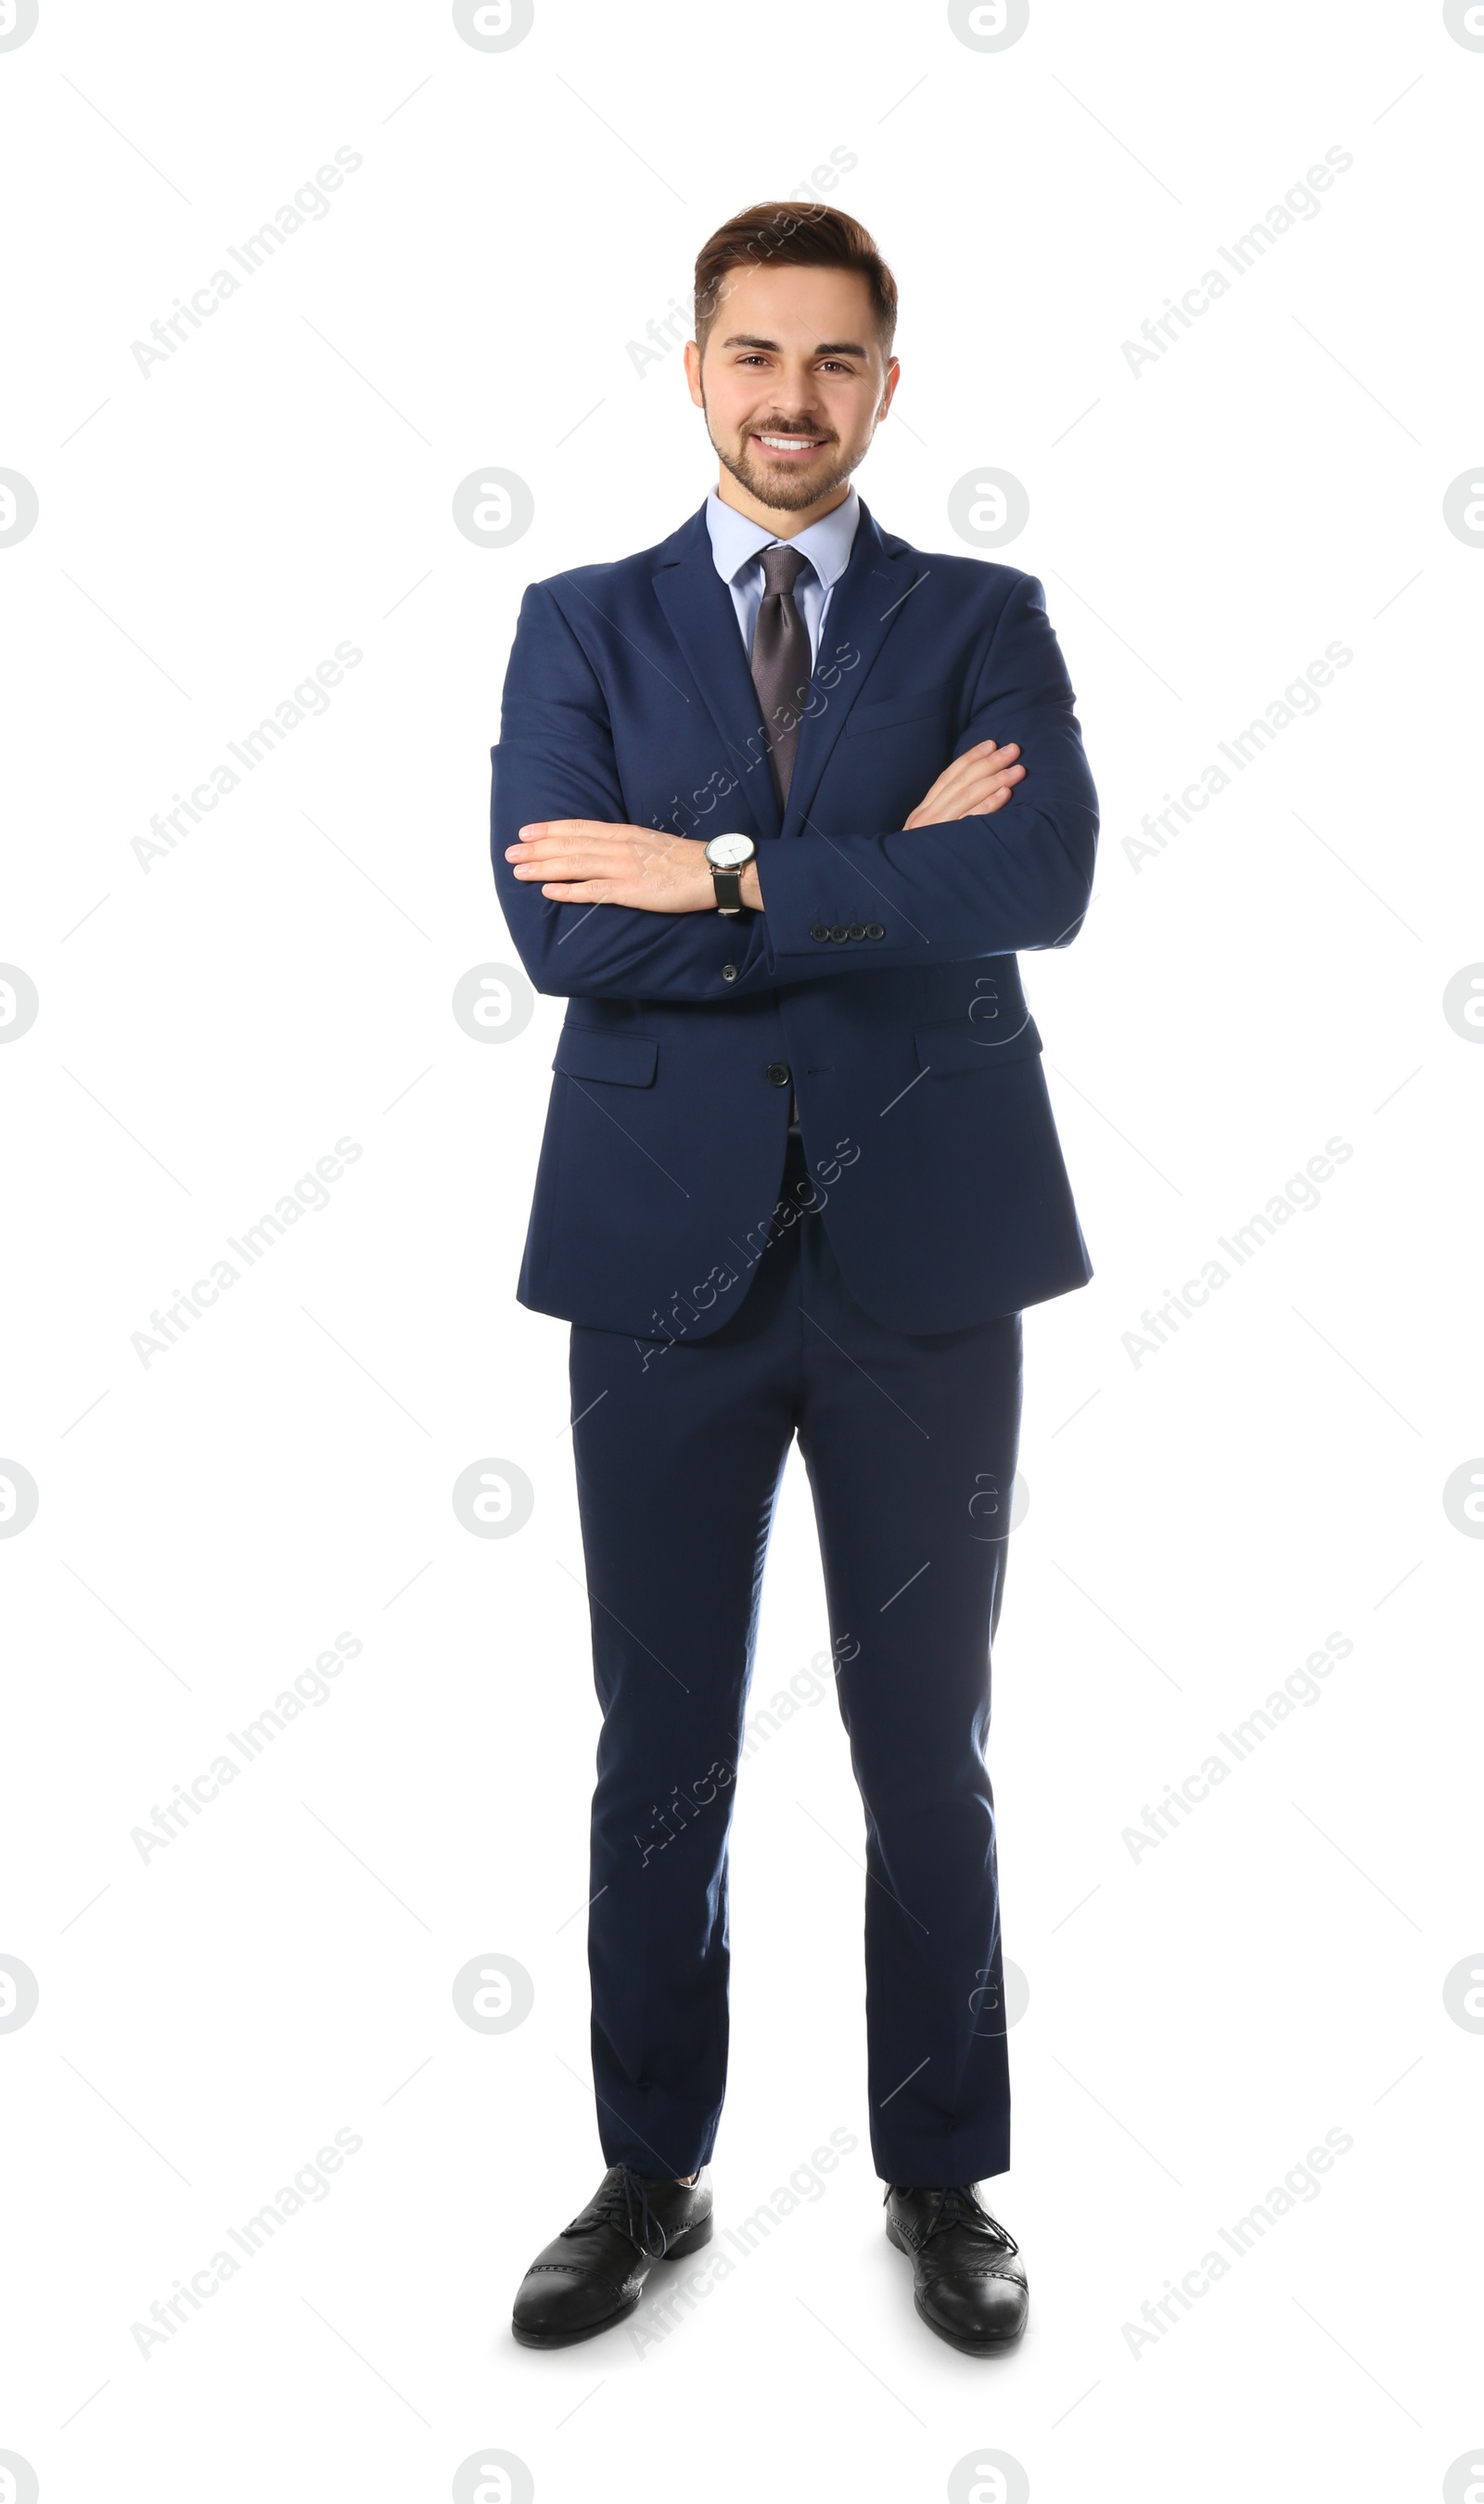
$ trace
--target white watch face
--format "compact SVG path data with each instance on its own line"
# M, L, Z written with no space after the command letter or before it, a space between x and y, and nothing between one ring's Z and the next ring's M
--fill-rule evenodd
M712 866L725 870L739 868L745 864L754 854L755 848L752 837L741 832L726 832L712 839L706 845L706 856Z

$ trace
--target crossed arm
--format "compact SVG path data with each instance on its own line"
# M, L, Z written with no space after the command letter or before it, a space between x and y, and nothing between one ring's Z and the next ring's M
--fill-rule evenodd
M613 904L640 911L676 914L713 909L715 897L703 841L639 827L579 818L565 818L526 824L503 853L517 882L539 885L541 895L555 902L579 905ZM907 819L904 831L974 816L990 816L1006 805L1025 773L1018 744L985 739L948 766ZM756 859L746 865L740 882L742 902L755 911L767 911Z
M581 642L547 584L528 587L508 666L493 792L491 855L507 925L535 989L556 995L707 1002L865 971L1065 945L1079 929L1090 893L1098 817L1064 665L1035 578L1019 576L988 635L968 696L964 747L895 833L826 833L813 826L790 841L762 847L742 889L750 919L719 917L703 842L628 821L604 689ZM868 948L818 946L811 927L877 921L887 927Z

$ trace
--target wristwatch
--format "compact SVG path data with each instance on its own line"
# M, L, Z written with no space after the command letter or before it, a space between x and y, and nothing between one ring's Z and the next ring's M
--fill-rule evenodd
M755 856L756 847L752 838L743 832L723 832L707 843L704 851L711 869L717 909L724 917L736 917L743 911L741 894L741 872Z

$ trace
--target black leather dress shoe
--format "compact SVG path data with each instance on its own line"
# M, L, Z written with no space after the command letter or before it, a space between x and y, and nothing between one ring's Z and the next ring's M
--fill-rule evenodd
M916 2313L935 2333L967 2353L988 2353L1012 2344L1023 2331L1028 2315L1028 2287L1016 2242L980 2205L974 2185L943 2189L888 2185L884 2197L888 2239L915 2261Z
M609 2168L591 2203L537 2256L518 2288L511 2328L516 2341L531 2347L556 2348L593 2337L635 2312L650 2269L657 2260L677 2258L701 2248L713 2236L712 2196L708 2167L690 2185L649 2177L622 2165Z

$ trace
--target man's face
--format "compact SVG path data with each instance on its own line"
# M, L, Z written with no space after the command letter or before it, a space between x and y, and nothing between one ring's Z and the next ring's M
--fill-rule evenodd
M857 272L766 264L728 271L720 283L718 309L702 359L693 341L686 346L685 363L693 401L704 408L710 439L723 466L745 495L726 501L795 514L838 503L851 472L861 462L894 392L899 365L880 349L866 279Z

